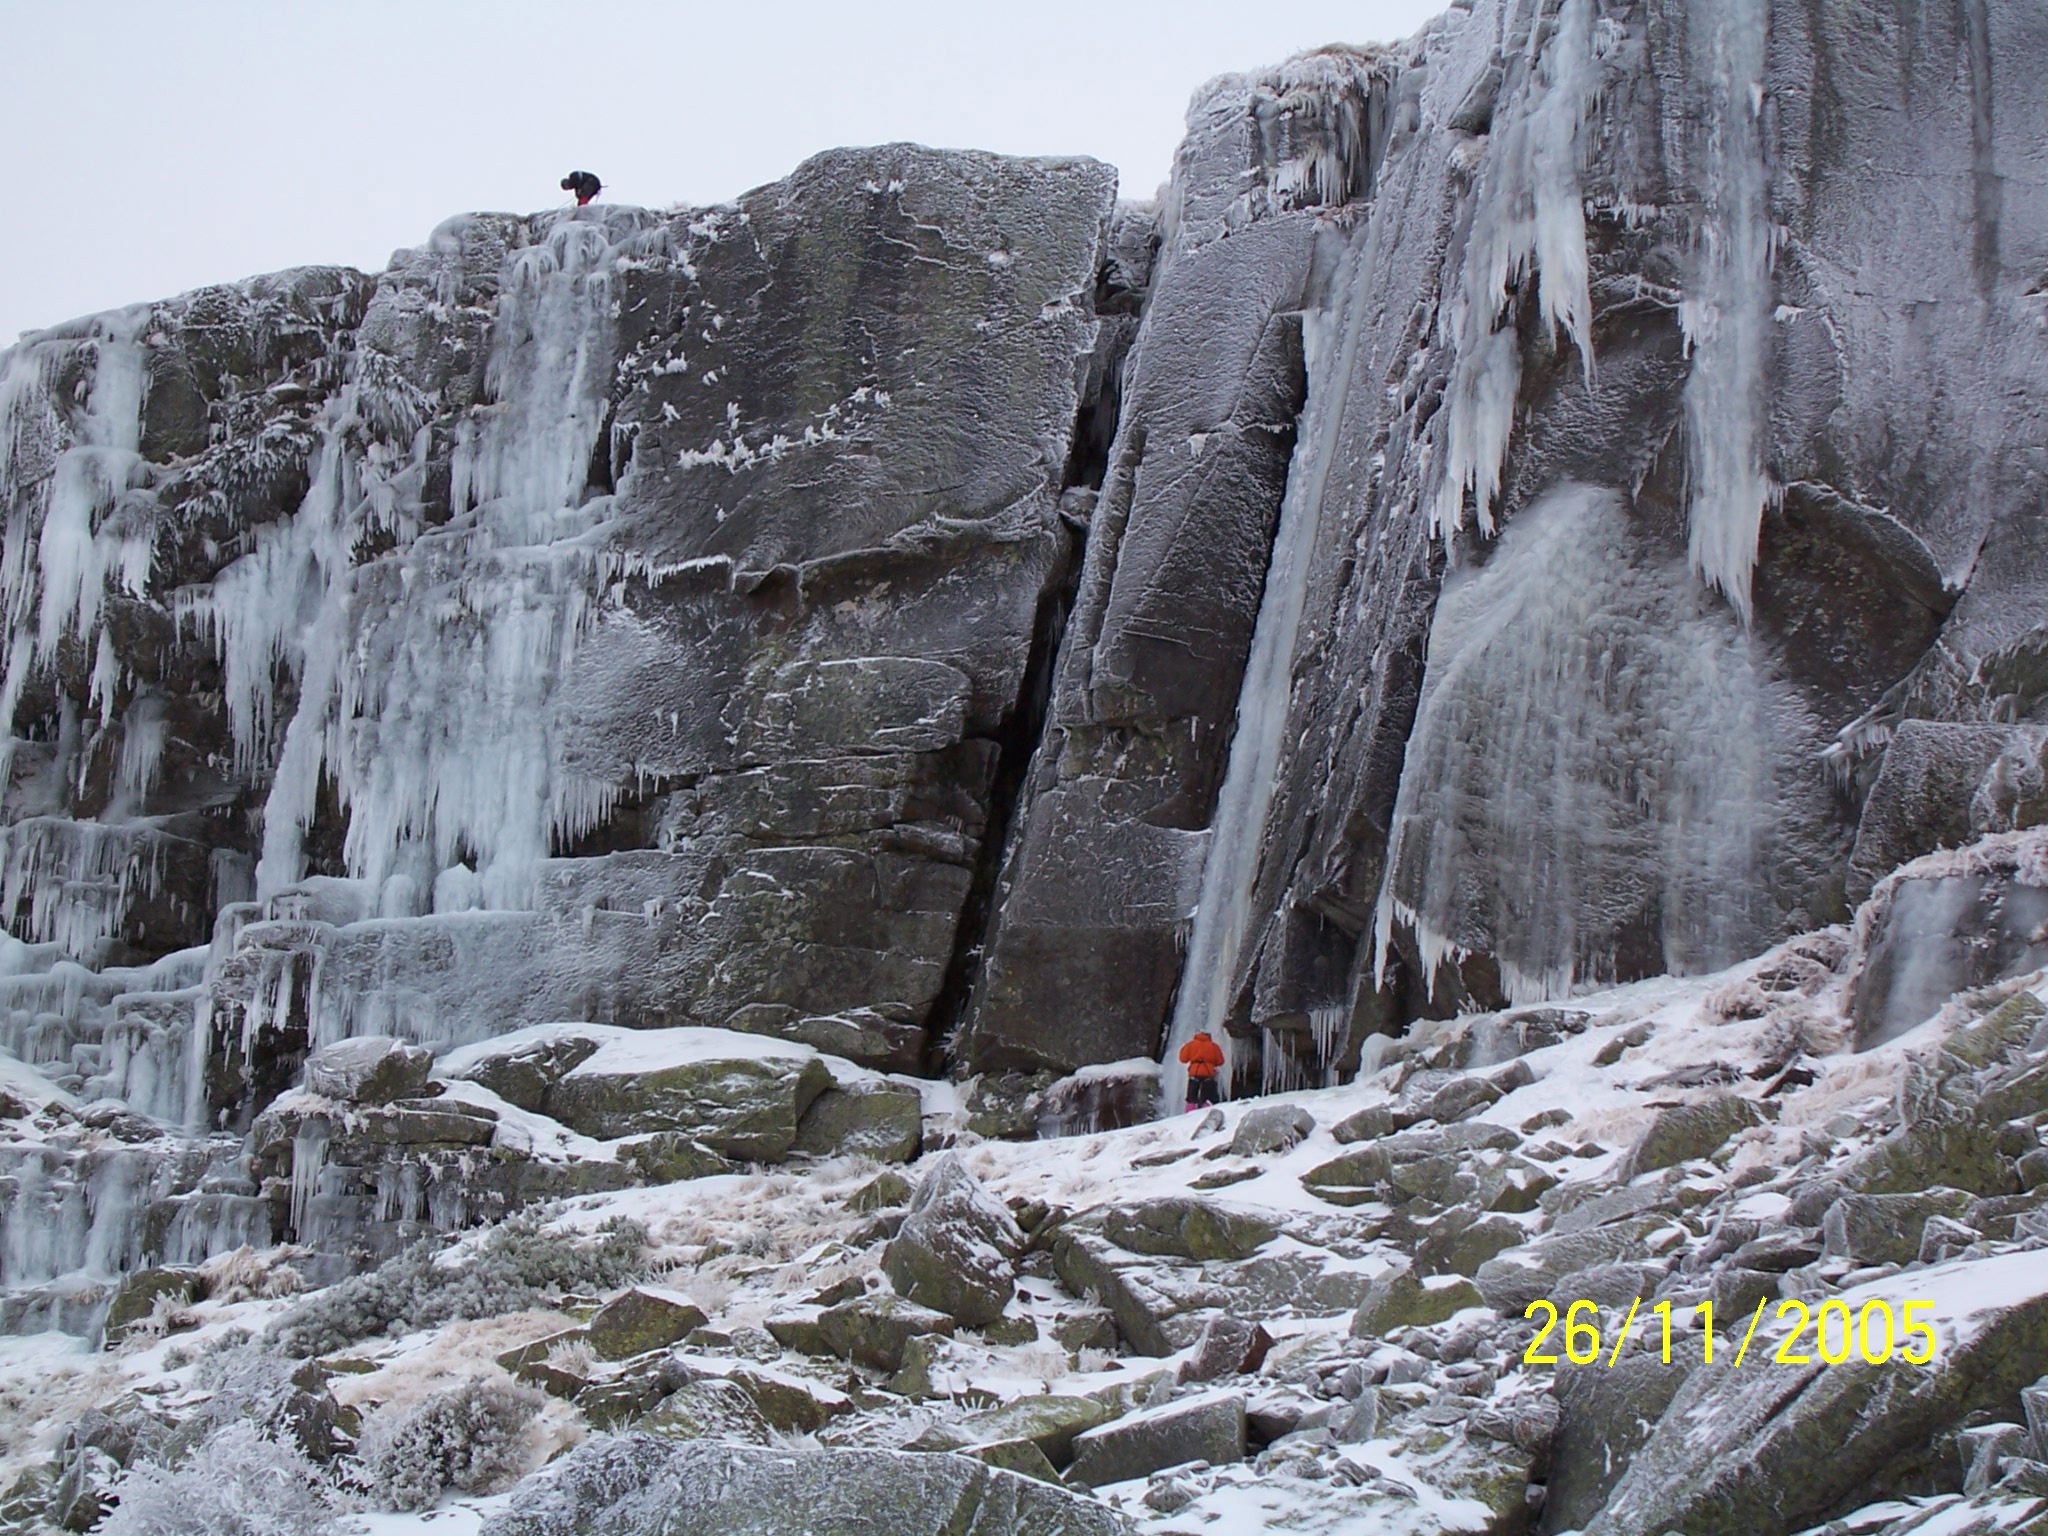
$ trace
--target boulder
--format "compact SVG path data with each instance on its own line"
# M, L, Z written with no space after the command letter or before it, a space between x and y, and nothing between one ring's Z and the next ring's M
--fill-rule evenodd
M2018 1183L2013 1161L2001 1150L1999 1125L1996 1121L1974 1120L1926 1121L1892 1131L1844 1164L1837 1177L1852 1191L1868 1194L1912 1193L1942 1186L1984 1195L2001 1195L2016 1191Z
M763 1449L698 1440L676 1443L645 1434L592 1439L532 1478L482 1528L481 1536L872 1536L876 1533L946 1532L950 1536L1130 1536L1131 1528L1116 1512L1067 1490L966 1457L857 1449Z
M1315 1166L1302 1176L1302 1185L1312 1193L1336 1203L1360 1203L1375 1197L1380 1188L1391 1178L1392 1162L1379 1143L1369 1143Z
M1060 1486L1059 1471L1041 1449L1027 1439L1010 1439L967 1447L962 1454L991 1466Z
M2015 1069L2011 1068L1991 1074L1974 1112L1982 1124L2018 1118L2031 1118L2048 1113L2048 1062L2040 1062Z
M816 1304L786 1309L772 1313L763 1320L763 1328L778 1344L801 1353L820 1356L834 1353L825 1338L820 1320L825 1308Z
M2017 1405L2021 1390L2048 1369L2048 1278L2036 1254L2017 1253L1914 1271L1909 1285L1894 1281L1842 1293L1853 1316L1867 1299L1886 1298L1897 1312L1905 1299L1931 1300L1939 1344L1931 1364L1915 1365L1897 1356L1877 1365L1856 1356L1841 1364L1787 1364L1752 1354L1738 1370L1732 1352L1717 1351L1714 1365L1697 1365L1587 1531L1587 1536L1651 1536L1677 1529L1694 1536L1787 1536L1866 1503L1955 1485L1951 1428L1975 1412L2005 1418Z
M668 1039L613 1041L562 1078L546 1098L547 1113L580 1133L606 1140L663 1131L684 1133L714 1152L740 1159L775 1161L787 1154L795 1143L804 1112L832 1085L830 1071L812 1054L775 1054L769 1042L746 1041L762 1047L761 1055L722 1054L714 1031L648 1032ZM670 1047L686 1059L664 1060Z
M1068 1475L1072 1481L1091 1487L1126 1481L1196 1460L1220 1466L1243 1459L1246 1441L1246 1398L1235 1393L1208 1395L1135 1414L1081 1434L1074 1440L1074 1459Z
M1414 1250L1415 1269L1420 1276L1453 1275L1471 1276L1491 1258L1528 1240L1529 1234L1522 1226L1505 1216L1491 1215L1475 1219L1466 1208L1452 1208L1434 1222Z
M851 1409L852 1398L826 1385L763 1366L742 1364L724 1368L723 1379L746 1394L766 1424L773 1430L797 1433L814 1433L833 1418Z
M1397 1133L1419 1123L1424 1117L1413 1104L1394 1102L1367 1106L1338 1121L1332 1128L1332 1135L1339 1143L1374 1142Z
M820 1094L803 1114L791 1152L823 1158L858 1155L878 1162L897 1163L911 1161L917 1156L922 1134L922 1098L915 1086L888 1081L867 1081L832 1087Z
M1193 1197L1167 1197L1135 1205L1111 1207L1103 1217L1103 1233L1118 1246L1135 1253L1198 1260L1235 1260L1245 1258L1278 1235L1279 1225L1269 1218Z
M579 1344L587 1347L588 1338L587 1329L579 1326L560 1330L498 1354L495 1358L497 1364L520 1380L543 1386L555 1395L571 1397L587 1383L587 1378L560 1370L549 1363L551 1358L566 1353ZM548 1384L551 1378L573 1378L575 1385L562 1392Z
M1728 1258L1734 1267L1773 1273L1779 1273L1817 1263L1823 1255L1822 1239L1816 1230L1794 1227L1767 1232L1739 1245ZM1817 1214L1821 1220L1826 1216L1824 1210ZM1828 1208L1839 1200L1839 1194Z
M768 1423L747 1393L730 1381L709 1378L683 1384L640 1418L635 1428L661 1438L682 1441L705 1439L765 1444L770 1437Z
M1300 1105L1261 1105L1250 1110L1238 1121L1230 1143L1231 1153L1241 1156L1255 1156L1288 1150L1308 1137L1316 1128L1315 1118Z
M1592 1265L1566 1274L1555 1283L1554 1296L1562 1310L1572 1301L1588 1300L1613 1313L1625 1314L1636 1301L1652 1297L1666 1273L1659 1267L1637 1263L1617 1262Z
M1178 1379L1184 1383L1205 1382L1256 1371L1272 1347L1274 1340L1259 1323L1232 1316L1216 1316L1209 1319L1178 1372Z
M957 1427L967 1446L1023 1440L1036 1446L1056 1467L1065 1467L1072 1458L1075 1437L1113 1419L1116 1411L1097 1398L1057 1394L1024 1397L974 1416Z
M1942 1052L1968 1069L1984 1068L2012 1060L2027 1048L2048 1013L2048 1006L2030 992L2022 991L1993 1007L1978 1021L1952 1032L1942 1044Z
M153 1315L159 1302L165 1301L175 1306L189 1305L200 1297L203 1280L197 1269L167 1266L136 1270L122 1279L110 1301L103 1325L103 1340L109 1348L117 1345Z
M1925 1226L1932 1217L1960 1218L1974 1203L1971 1195L1950 1188L1911 1194L1845 1195L1827 1211L1822 1227L1824 1256L1843 1257L1858 1265L1909 1264L1918 1258Z
M978 1075L965 1097L966 1129L987 1139L1028 1140L1036 1137L1044 1093L1058 1078L1058 1074L1047 1069L1031 1073L990 1071Z
M1722 1095L1661 1111L1632 1150L1624 1166L1626 1178L1710 1156L1741 1131L1766 1122L1771 1116L1755 1102L1730 1095Z
M543 1112L547 1097L560 1079L598 1051L601 1042L587 1036L551 1033L504 1049L462 1053L463 1064L449 1072L449 1077L476 1082L516 1107L535 1113Z
M589 1347L600 1359L617 1360L664 1348L681 1340L708 1321L707 1314L686 1296L673 1291L649 1287L638 1287L626 1290L599 1309L586 1324Z
M1603 1193L1587 1195L1591 1185L1562 1186L1547 1204L1555 1213L1548 1231L1554 1234L1563 1234L1592 1228L1664 1208L1673 1201L1673 1192L1668 1186L1653 1183L1610 1188Z
M1518 1317L1537 1299L1560 1300L1563 1277L1641 1252L1642 1241L1665 1223L1661 1217L1646 1215L1578 1232L1545 1236L1486 1261L1472 1278L1486 1303L1505 1316Z
M666 1362L637 1362L623 1371L606 1371L576 1393L572 1399L578 1412L592 1426L599 1429L617 1429L633 1423L656 1410L661 1401L683 1383L680 1375Z
M1354 1338L1369 1339L1389 1337L1408 1327L1434 1325L1463 1310L1487 1304L1473 1282L1460 1276L1424 1276L1404 1259L1374 1280L1354 1315L1350 1331Z
M852 1193L847 1200L847 1206L852 1211L866 1213L907 1205L914 1194L914 1187L903 1174L893 1169L885 1169Z
M714 1152L690 1136L675 1131L661 1131L623 1141L618 1148L619 1157L649 1184L664 1184L737 1172L738 1164Z
M901 1296L944 1312L967 1327L979 1327L999 1319L1015 1292L1014 1263L1026 1239L1007 1210L986 1193L956 1155L949 1153L936 1163L921 1182L900 1229L883 1253L883 1267Z
M1708 1298L1713 1304L1715 1317L1724 1320L1751 1317L1758 1303L1780 1295L1780 1274L1727 1263L1714 1268L1709 1281Z
M1539 1531L1547 1533L1579 1530L1597 1514L1684 1382L1697 1356L1688 1362L1687 1351L1698 1351L1691 1337L1673 1339L1673 1361L1666 1365L1656 1353L1629 1351L1610 1368L1605 1360L1589 1365L1562 1363L1556 1368L1555 1395L1561 1413L1550 1446L1550 1471Z
M1418 1119L1447 1124L1460 1120L1497 1101L1504 1096L1506 1089L1483 1076L1467 1075L1455 1078L1427 1095L1416 1104Z
M306 1061L305 1086L308 1092L347 1103L380 1104L419 1096L426 1087L433 1067L432 1053L389 1036L366 1036L340 1041L314 1052Z
M1536 1164L1519 1157L1509 1157L1496 1167L1485 1169L1480 1174L1479 1203L1488 1211L1512 1214L1524 1213L1537 1208L1544 1194L1558 1185L1557 1177Z
M906 1017L900 1005L849 1008L833 1014L804 1016L785 1004L751 1003L736 1010L721 1022L723 1028L799 1042L825 1053L877 1071L916 1073L923 1063L925 1031Z
M1052 1332L1053 1339L1071 1353L1077 1354L1084 1349L1115 1350L1118 1338L1115 1316L1108 1308L1084 1305L1063 1312L1054 1322Z
M857 1297L820 1312L816 1320L819 1338L830 1352L855 1364L891 1373L901 1370L907 1346L914 1339L931 1335L951 1335L956 1329L955 1319L945 1313L896 1295L879 1294Z
M1093 1297L1114 1316L1115 1333L1134 1350L1152 1356L1167 1356L1195 1341L1202 1325L1189 1319L1190 1302L1161 1287L1165 1277L1158 1266L1145 1264L1094 1233L1070 1228L1062 1230L1053 1241L1054 1268L1063 1286L1075 1297Z

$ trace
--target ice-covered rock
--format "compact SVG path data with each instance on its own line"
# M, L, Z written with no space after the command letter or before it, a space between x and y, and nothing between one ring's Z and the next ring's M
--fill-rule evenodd
M1305 1110L1293 1104L1255 1107L1240 1119L1232 1135L1231 1150L1238 1155L1258 1155L1287 1150L1307 1137L1317 1127L1314 1118Z
M1842 1363L1784 1364L1753 1359L1738 1368L1731 1357L1694 1371L1586 1531L1589 1536L1648 1536L1671 1529L1697 1530L1707 1536L1797 1531L1861 1504L1948 1483L1953 1452L1944 1432L1972 1412L2017 1409L2019 1392L2048 1365L2048 1280L2034 1255L2015 1254L1958 1271L1941 1268L1921 1272L1903 1289L1895 1280L1847 1293L1842 1298L1852 1317L1869 1299L1885 1299L1897 1310L1907 1295L1933 1303L1924 1314L1940 1340L1930 1363L1915 1364L1896 1357L1877 1364L1855 1356ZM1925 1353L1916 1335L1910 1352Z
M683 1132L712 1150L736 1157L772 1160L785 1155L795 1143L805 1112L831 1085L831 1072L815 1053L716 1031L681 1030L612 1037L600 1050L564 1075L544 1100L550 1115L581 1134L607 1139L657 1132Z
M679 1341L709 1320L703 1310L683 1294L659 1288L633 1287L608 1301L589 1319L586 1336L591 1349L600 1359L620 1360L665 1347Z
M906 1162L915 1159L921 1142L923 1108L921 1094L914 1084L891 1082L856 1082L824 1090L805 1110L790 1151L820 1157L861 1156L881 1162Z
M678 1445L641 1435L593 1440L569 1455L483 1525L484 1536L799 1536L862 1536L874 1530L959 1532L961 1536L1121 1536L1131 1528L1112 1511L1058 1488L965 1457L920 1455L874 1450L758 1450L697 1440Z
M304 1087L310 1093L346 1102L364 1104L380 1104L418 1096L426 1086L433 1066L431 1054L388 1036L365 1036L324 1047L307 1058Z
M925 1175L911 1199L905 1219L883 1255L883 1266L899 1294L917 1303L936 1308L968 1327L980 1327L999 1318L1015 1292L1014 1266L1026 1240L1008 1211L987 1194L955 1154L942 1157Z
M1091 1486L1127 1481L1167 1467L1198 1460L1221 1466L1243 1458L1245 1446L1245 1399L1241 1394L1219 1393L1197 1397L1171 1406L1134 1414L1078 1435L1074 1442L1074 1460L1070 1475L1078 1483Z

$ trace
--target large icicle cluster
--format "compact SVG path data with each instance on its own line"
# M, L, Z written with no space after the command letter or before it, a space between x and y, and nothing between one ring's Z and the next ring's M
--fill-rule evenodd
M274 673L281 662L300 674L300 705L285 733L266 815L258 894L275 893L306 873L302 846L324 775L349 813L345 863L383 916L531 905L535 869L558 837L580 835L609 807L611 791L563 774L555 691L614 571L603 536L611 498L588 493L588 468L602 428L612 367L610 280L621 251L654 216L614 209L605 220L566 215L505 260L483 403L459 424L452 466L452 522L422 531L416 498L428 438L421 413L379 352L364 350L331 418L314 482L299 513L223 574L196 617L214 633L226 668L238 751L257 761L268 751ZM392 555L357 565L356 547L379 530L401 541Z
M1440 537L1464 527L1468 491L1475 525L1486 535L1495 531L1494 504L1509 443L1521 375L1521 342L1511 294L1532 273L1538 278L1541 312L1575 344L1589 377L1593 366L1588 254L1578 166L1580 126L1593 103L1599 82L1592 0L1565 0L1550 27L1532 13L1518 78L1497 106L1472 195L1472 215L1458 280L1443 320L1456 351L1444 409L1442 476L1431 516Z
M16 774L18 715L28 688L69 654L92 656L87 703L103 726L111 721L127 684L102 618L106 600L115 590L140 597L151 579L156 512L149 472L139 451L147 378L143 341L152 311L142 306L51 331L7 351L0 363L0 486L7 487L4 533L0 533L0 605L10 632L0 677L0 784ZM154 894L159 868L146 825L129 814L155 777L164 739L160 701L138 690L124 719L113 799L106 818L91 825L31 816L0 832L0 920L34 942L54 941L73 956L88 957L119 930L133 900ZM58 753L44 775L76 772L77 744L85 725L68 696L59 702ZM44 810L60 811L71 785L29 777L24 789Z

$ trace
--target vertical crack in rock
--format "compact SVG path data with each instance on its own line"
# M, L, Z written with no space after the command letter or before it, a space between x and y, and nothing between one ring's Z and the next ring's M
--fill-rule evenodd
M1165 1042L1262 596L1265 592L1303 397L1302 315L1332 199L1369 197L1387 139L1394 74L1385 53L1334 47L1254 75L1224 77L1197 95L1162 213L1160 253L1051 703L1046 745L1022 809L981 973L957 1052L973 1070L1054 1069L1157 1055Z
M1060 551L1039 602L1017 701L996 732L997 758L988 793L987 822L944 979L929 1013L925 1066L936 1075L953 1057L996 921L1006 864L1014 855L1013 837L1035 763L1046 748L1056 672L1082 579L1092 517L1101 494L1122 412L1125 366L1142 321L1157 241L1156 222L1149 207L1125 206L1114 214L1092 304L1101 328L1085 364L1087 378L1073 424L1070 450L1059 488Z

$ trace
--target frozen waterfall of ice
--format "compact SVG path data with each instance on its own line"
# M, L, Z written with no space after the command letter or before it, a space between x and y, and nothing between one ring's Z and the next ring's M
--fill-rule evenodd
M1746 623L1751 614L1751 584L1763 514L1775 491L1764 465L1766 418L1764 377L1771 344L1772 280L1776 235L1768 204L1762 125L1768 0L1720 0L1689 12L1690 23L1706 35L1693 41L1697 78L1704 83L1699 179L1702 208L1693 265L1680 315L1692 361L1683 399L1687 446L1690 564L1705 582L1724 594Z
M1185 1078L1177 1052L1200 1029L1226 1042L1233 984L1248 930L1250 898L1279 765L1291 700L1291 670L1321 513L1336 423L1341 420L1353 365L1355 334L1338 314L1311 308L1302 318L1308 376L1321 380L1333 339L1341 350L1332 358L1335 387L1310 395L1289 475L1240 694L1228 761L1211 829L1192 926L1164 1055L1169 1101ZM1360 263L1353 258L1344 292L1355 298L1362 289ZM1226 1090L1234 1059L1222 1079Z
M316 476L300 511L216 582L204 615L225 658L238 747L255 759L267 750L272 672L282 662L301 672L300 707L284 731L258 870L259 896L272 895L306 873L302 845L324 774L350 815L344 853L350 876L365 883L381 916L413 916L450 901L502 909L530 906L536 867L559 837L580 835L608 810L612 791L563 771L556 690L617 572L603 527L612 499L588 494L585 480L602 426L613 360L611 282L621 250L653 216L625 208L560 214L505 260L487 375L488 400L460 423L453 459L452 521L421 531L410 508L428 443L421 414L375 352L363 353L332 414ZM401 542L393 554L358 566L352 552L370 527L395 530Z
M152 310L141 306L33 335L0 356L0 482L13 488L0 538L0 599L10 636L0 675L0 782L14 772L21 700L32 678L52 667L66 644L83 644L95 655L89 703L102 727L113 719L125 681L101 621L105 600L115 589L142 596L152 576L155 505L139 450L148 379L144 337ZM0 831L0 917L32 942L55 941L73 956L88 957L119 930L133 900L153 894L160 870L149 821L132 813L156 774L165 738L160 701L138 689L123 716L113 803L98 822L75 822L64 816L26 816ZM72 772L87 723L70 704L61 705L56 772ZM67 784L47 783L41 793L53 812L65 807Z
M1456 355L1446 399L1444 471L1431 516L1440 535L1462 526L1468 489L1482 531L1494 529L1493 506L1513 420L1522 344L1508 307L1509 289L1534 272L1544 313L1575 345L1591 374L1589 265L1578 171L1580 125L1593 103L1599 79L1592 0L1565 0L1551 24L1532 13L1518 77L1497 110L1475 197L1475 211L1447 321ZM1177 1049L1199 1028L1223 1038L1250 920L1249 905L1281 757L1291 698L1290 673L1335 440L1355 371L1357 333L1372 310L1367 245L1356 246L1335 280L1334 303L1303 318L1310 388L1258 615L1165 1054L1168 1072L1178 1074ZM1334 1031L1327 1015L1314 1026L1319 1041Z
M1432 987L1446 963L1482 950L1499 960L1503 988L1516 1004L1566 995L1577 985L1616 977L1630 934L1654 933L1662 954L1635 958L1649 969L1684 975L1718 968L1761 946L1772 930L1760 863L1773 835L1778 696L1746 630L1693 580L1685 566L1635 535L1619 492L1568 482L1517 514L1484 564L1446 578L1431 634L1423 690L1394 812L1387 872L1378 911L1378 967L1384 977L1397 920L1413 934Z

